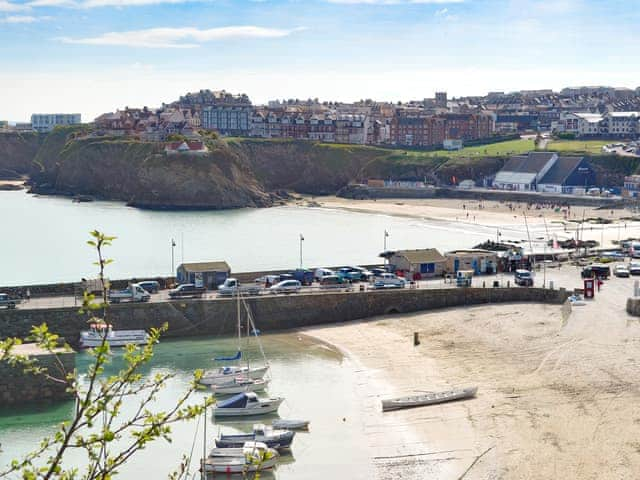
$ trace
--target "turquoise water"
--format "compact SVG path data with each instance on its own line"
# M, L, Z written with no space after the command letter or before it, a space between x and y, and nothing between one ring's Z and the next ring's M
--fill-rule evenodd
M313 342L306 337L292 333L287 334L264 335L262 339L271 367L271 382L267 392L272 396L284 396L286 400L279 410L281 418L303 418L311 420L311 432L297 433L290 454L285 457L273 475L265 478L290 479L371 478L359 406L354 390L355 380L353 370L347 360L325 345ZM176 373L158 397L157 404L160 409L168 409L187 385L194 369L211 367L213 355L232 353L236 347L236 339L200 339L164 341L157 346L153 361L145 374L149 375L169 371ZM56 424L69 418L73 405L69 402L53 405L0 410L0 465L5 465L12 459L34 449L42 437L52 433ZM202 423L197 434L195 421L188 424L179 424L174 429L172 444L159 441L148 447L121 469L121 478L128 479L150 478L166 478L167 474L178 466L183 454L189 454L195 439L194 465L198 464L203 448ZM253 423L262 420L232 421L213 421L209 413L207 422L208 437L207 448L213 447L213 437L220 431L227 432L250 431ZM83 459L81 452L73 452L68 458L69 465L82 465ZM85 352L78 356L78 368L82 371L90 360ZM249 353L254 359L260 357L253 344ZM125 413L136 407L135 402L127 402ZM197 392L196 397L207 396L207 392ZM117 358L110 370L117 368L119 363Z
M470 247L495 235L495 228L334 210L290 206L265 209L245 209L225 211L165 212L137 210L115 202L74 203L67 198L33 196L21 191L0 191L0 218L10 218L9 222L3 222L0 249L0 285L19 285L78 280L93 276L92 253L85 243L88 231L96 228L119 237L108 254L116 260L107 271L112 279L136 276L169 275L171 271L171 238L176 239L175 266L183 261L226 260L234 271L253 271L265 269L294 268L299 265L299 234L304 235L303 260L306 267L348 264L369 264L381 262L378 255L384 248L384 230L389 231L388 248L438 248L444 251Z

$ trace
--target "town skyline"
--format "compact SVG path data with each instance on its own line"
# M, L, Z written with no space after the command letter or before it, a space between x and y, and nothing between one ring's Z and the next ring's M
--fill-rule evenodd
M640 46L633 29L640 17L630 1L598 2L591 0L565 0L557 2L510 0L313 0L305 2L290 0L248 1L121 0L0 0L0 50L4 68L0 73L2 118L24 122L34 112L78 112L88 119L123 105L158 105L188 91L210 88L247 93L258 104L274 98L318 97L324 100L353 101L362 98L391 101L418 99L444 89L452 96L482 95L493 90L507 91L596 84L637 87L633 69L624 68ZM602 22L607 18L616 18L616 22Z

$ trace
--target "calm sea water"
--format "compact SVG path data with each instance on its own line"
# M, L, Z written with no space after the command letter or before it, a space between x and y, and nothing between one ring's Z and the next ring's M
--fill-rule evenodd
M303 418L311 420L311 431L297 433L290 454L286 455L275 473L264 478L308 480L339 478L362 479L371 478L371 474L359 406L354 390L355 380L353 370L347 360L324 345L311 342L308 338L292 334L263 335L262 339L271 367L271 381L267 394L287 398L279 410L281 418ZM236 347L236 339L214 339L205 338L162 342L157 346L155 355L147 375L170 371L177 373L158 397L157 405L159 409L168 409L187 386L194 369L211 367L213 355L232 353ZM48 406L0 410L0 467L34 449L43 437L52 433L58 423L69 418L73 405L67 402ZM201 418L199 426L197 421L174 426L172 443L160 441L149 446L121 469L121 479L164 478L179 465L183 454L188 454L194 447L192 471L196 472L203 449L203 423ZM207 448L213 448L213 439L219 432L232 433L251 430L253 423L270 420L224 421L213 421L209 413L207 420ZM83 465L84 459L80 452L72 452L67 459L69 465ZM89 356L81 353L78 357L78 369L83 372L89 361ZM136 407L136 402L126 402L124 414ZM254 339L250 355L258 358ZM207 396L207 392L197 392L196 397ZM120 362L116 361L110 369L118 368Z
M296 268L299 264L299 234L304 235L303 260L305 267L380 262L378 255L383 249L385 228L389 233L388 248L422 248L433 247L445 250L470 247L489 238L495 238L495 228L344 211L290 206L265 209L245 209L226 211L180 212L163 212L139 210L114 202L73 203L66 198L32 196L22 191L12 192L0 191L0 218L11 220L2 222L0 240L0 285L19 285L79 280L93 275L93 251L85 244L89 231L96 228L118 237L108 254L117 261L108 267L111 279L135 276L169 275L172 271L171 238L178 243L174 250L176 267L182 261L226 260L234 271L249 271L280 268Z

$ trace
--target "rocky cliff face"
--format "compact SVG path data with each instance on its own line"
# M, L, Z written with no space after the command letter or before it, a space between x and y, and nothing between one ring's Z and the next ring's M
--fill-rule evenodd
M5 178L10 179L22 174L27 174L30 172L33 159L38 151L43 137L35 133L25 133L21 134L15 133L0 133L0 179Z

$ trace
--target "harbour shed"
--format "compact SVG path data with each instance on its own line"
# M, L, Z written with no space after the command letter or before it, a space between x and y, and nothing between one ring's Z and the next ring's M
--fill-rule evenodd
M184 263L178 266L176 276L178 283L192 283L199 287L205 287L208 289L214 289L228 278L230 274L230 266L224 261L214 261L208 262Z
M444 253L447 260L446 265L446 272L455 273L460 270L473 270L475 274L488 273L496 273L498 265L498 257L497 252L480 249L468 249L464 250L457 250Z
M576 156L560 156L544 176L539 181L537 187L537 191L541 192L564 193L574 193L575 188L581 188L588 189L596 184L596 178L594 170L584 157Z
M442 275L445 269L446 259L437 249L418 249L416 250L404 250L394 251L389 257L389 263L395 267L396 271L404 272L407 278L416 279L433 277Z
M551 168L556 161L558 157L557 153L551 152L530 152L526 155L519 155L511 157L497 174L493 182L493 186L499 189L521 191L535 191L537 184Z

